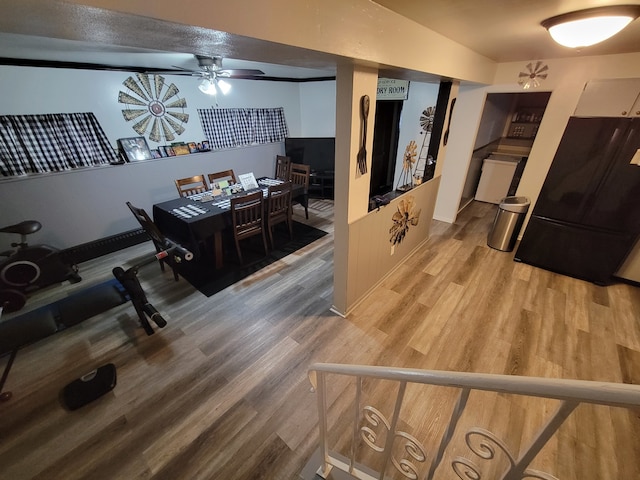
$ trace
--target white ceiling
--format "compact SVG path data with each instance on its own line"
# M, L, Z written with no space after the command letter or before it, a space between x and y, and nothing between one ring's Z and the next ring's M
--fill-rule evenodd
M83 41L83 37L94 38L96 30L81 32L61 7L48 9L35 0L2 0L0 7L0 57L48 61L76 62L147 68L169 69L173 67L196 69L197 65L192 53L204 54L214 48L216 55L224 56L223 66L227 68L259 68L271 77L309 78L335 75L335 66L339 59L324 54L222 33L211 43L211 32L200 32L196 28L150 21L145 25L127 29L126 20L112 13L88 20L93 27L102 21L111 25L123 23L118 35L95 43ZM435 31L491 59L500 62L602 55L640 51L640 18L615 37L595 46L578 51L556 45L539 23L546 18L573 10L620 3L612 0L375 0L379 4ZM163 39L163 51L154 50L160 34ZM640 4L637 0L626 4Z
M374 0L379 4L437 32L497 62L526 61L555 58L562 58L636 52L640 51L640 19L636 20L616 36L600 44L578 51L557 45L540 23L545 19L565 13L589 8L620 4L631 5L640 5L639 1L611 0Z

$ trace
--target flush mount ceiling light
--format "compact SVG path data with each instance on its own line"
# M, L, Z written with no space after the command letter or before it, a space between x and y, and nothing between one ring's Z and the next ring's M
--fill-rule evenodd
M586 47L606 40L619 32L640 15L640 5L618 5L592 8L559 15L545 20L540 24L547 29L554 40L561 45L573 48Z

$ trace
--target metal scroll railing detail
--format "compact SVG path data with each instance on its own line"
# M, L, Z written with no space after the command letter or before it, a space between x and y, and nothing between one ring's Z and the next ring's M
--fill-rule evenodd
M399 438L403 442L401 451L406 455L401 458L391 455L390 459L395 468L405 477L414 480L418 480L418 469L414 462L423 463L426 461L427 457L425 449L418 439L406 432L398 431L392 435L394 439L394 445ZM371 406L365 406L362 410L365 424L360 428L362 440L374 451L380 453L385 453L385 447L377 444L378 439L382 437L378 431L382 428L387 439L391 432L391 425L388 419L378 410Z
M466 444L473 453L484 460L493 460L497 454L497 450L500 450L508 460L510 465L508 472L511 472L515 470L517 463L515 458L508 449L507 445L491 432L481 428L472 428L466 433L465 438ZM482 476L479 467L469 459L462 457L456 457L452 462L452 468L461 480L482 480ZM507 478L518 478L518 480L530 479L547 480L558 480L557 478L546 473L527 469L522 475L517 477L510 476Z
M418 479L419 472L414 462L423 463L426 461L427 457L426 451L418 439L405 432L397 432L396 437L403 438L405 441L403 447L403 451L409 456L411 460L404 458L398 459L394 456L392 456L392 462L396 469L407 478L414 480Z
M328 478L333 467L361 480L379 480L402 477L413 480L432 480L451 447L451 467L460 480L482 480L484 474L479 465L462 453L459 445L450 445L466 408L471 390L558 400L558 407L532 437L529 445L516 454L496 435L488 430L474 426L465 428L464 440L467 449L485 465L490 464L496 472L486 477L504 480L559 480L551 474L530 468L532 462L576 408L583 403L635 409L640 408L640 386L614 383L499 375L333 364L314 364L309 371L309 377L317 395L321 465L316 472L321 478ZM355 379L356 386L354 395L353 424L348 458L344 458L329 448L328 438L329 434L327 387L327 377L335 375ZM419 404L405 396L409 385L444 387L458 389L458 394L448 419L438 409L438 415L443 422L442 427L427 429L432 436L434 431L442 431L439 437L422 439L409 432L411 426L400 419L400 411L409 412L422 409L425 396L419 394ZM385 392L382 401L393 411L389 418L369 402L363 406L363 380L380 380L397 382L398 388L394 399ZM363 456L376 465L363 465L356 462L359 438L362 446L371 450L373 456Z
M387 433L391 430L391 426L389 422L382 413L372 406L367 406L363 409L365 424L361 428L361 436L365 443L372 449L377 452L384 452L384 446L377 445L377 441L379 436L377 431L381 425L384 425Z

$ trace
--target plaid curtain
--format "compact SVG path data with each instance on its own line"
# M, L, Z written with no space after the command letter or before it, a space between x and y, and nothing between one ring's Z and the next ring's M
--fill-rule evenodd
M105 164L117 160L116 155L99 123L93 113L72 113L66 114L17 115L0 116L0 172L4 176L12 176L68 170L81 167Z
M197 109L205 136L209 141L213 149L223 149L249 145L270 143L284 141L288 134L288 130L283 107L276 108L244 108L222 109Z

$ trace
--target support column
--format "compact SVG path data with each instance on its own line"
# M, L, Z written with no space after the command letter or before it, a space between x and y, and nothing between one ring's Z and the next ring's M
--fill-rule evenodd
M355 256L350 254L353 243L349 233L350 224L368 214L368 207L375 112L378 72L377 68L358 65L339 65L337 70L336 85L336 148L335 171L334 247L334 286L333 309L337 314L345 315L349 306L350 283L354 277ZM360 103L362 95L368 95L370 99L370 106L367 125L366 155L367 171L364 175L359 172L357 161L357 154L361 147L362 137L362 125Z

